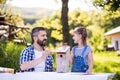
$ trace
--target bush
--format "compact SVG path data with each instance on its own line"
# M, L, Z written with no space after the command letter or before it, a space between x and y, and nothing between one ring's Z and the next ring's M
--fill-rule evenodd
M20 54L22 49L26 47L24 46L23 45L12 42L3 42L5 43L1 43L0 46L0 53L3 55L0 55L0 66L4 67L13 68L16 70L19 70L19 60Z

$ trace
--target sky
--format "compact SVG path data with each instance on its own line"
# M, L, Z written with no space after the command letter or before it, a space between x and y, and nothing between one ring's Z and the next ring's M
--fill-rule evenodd
M45 8L57 10L61 8L62 5L61 0L57 0L59 1L57 2L54 0L8 0L7 3L7 4L11 4L12 6L23 7L31 8L32 6L32 8L35 7ZM94 5L93 7L92 4L91 0L69 0L68 7L69 5L69 10L73 10L79 8L82 10L88 11L87 10L95 9ZM86 1L88 2L85 2Z

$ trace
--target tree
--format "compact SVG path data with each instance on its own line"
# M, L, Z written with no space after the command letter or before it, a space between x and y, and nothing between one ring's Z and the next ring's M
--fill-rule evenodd
M119 9L120 7L120 0L94 0L93 2L95 6L97 6L101 7L106 10L110 10L115 11Z
M69 32L68 19L68 1L70 0L60 0L62 1L62 5L61 16L62 30L63 36L63 43L67 43L66 42L69 44L70 43L69 40L69 36L70 36Z

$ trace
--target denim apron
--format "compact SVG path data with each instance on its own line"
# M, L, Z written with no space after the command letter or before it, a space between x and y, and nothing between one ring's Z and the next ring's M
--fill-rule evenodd
M76 56L74 55L73 60L73 62L71 72L86 72L88 69L88 65L85 64L83 55L84 55L85 50L86 52L87 45L86 45L83 50L82 53L82 55L80 56ZM75 55L75 48L77 47L76 45L73 49L73 51Z

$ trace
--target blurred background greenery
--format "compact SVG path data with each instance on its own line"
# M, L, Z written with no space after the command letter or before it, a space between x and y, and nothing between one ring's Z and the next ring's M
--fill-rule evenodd
M45 48L53 50L61 46L62 46L62 42L64 42L63 28L63 24L61 22L61 10L54 11L46 10L46 12L44 12L44 14L50 12L52 13L46 14L48 16L40 17L44 15L40 15L39 12L36 12L40 9L31 9L14 8L8 5L6 6L1 6L0 11L0 19L4 17L5 18L4 21L6 23L0 23L0 25L6 25L13 26L8 29L10 29L9 34L7 37L1 34L0 35L0 66L3 67L7 67L17 69L15 70L20 71L19 64L19 59L21 51L28 46L29 43L31 43L30 33L31 29L37 26L44 26L47 30L48 35L47 47ZM69 41L68 39L69 44L71 47L75 45L73 42L72 37L72 32L74 28L80 26L80 25L84 25L88 30L88 41L87 39L88 45L90 45L93 51L94 63L93 73L116 73L116 76L112 79L115 80L120 80L120 55L119 57L116 53L116 51L106 51L104 47L105 46L111 44L111 40L104 35L104 33L110 30L119 26L120 26L120 10L119 6L112 6L115 4L114 1L118 1L117 4L120 3L119 0L107 0L109 2L104 2L105 0L101 1L102 0L94 0L93 4L96 6L102 7L100 11L93 10L89 11L83 11L79 9L78 9L68 12L68 19L69 37ZM20 12L19 11L23 10L25 14L25 11L34 11L37 15L34 14L34 17L30 17L30 16L25 17L25 15ZM0 0L0 3L4 5L5 5L5 0ZM53 53L54 62L55 64L56 62L55 53ZM26 27L18 27L20 26L28 26ZM56 69L56 65L54 64L54 68ZM16 32L15 31L19 29L21 30ZM15 41L16 39L21 40L19 41ZM15 34L12 34L12 32L15 32ZM16 14L16 10L18 10L17 12Z

